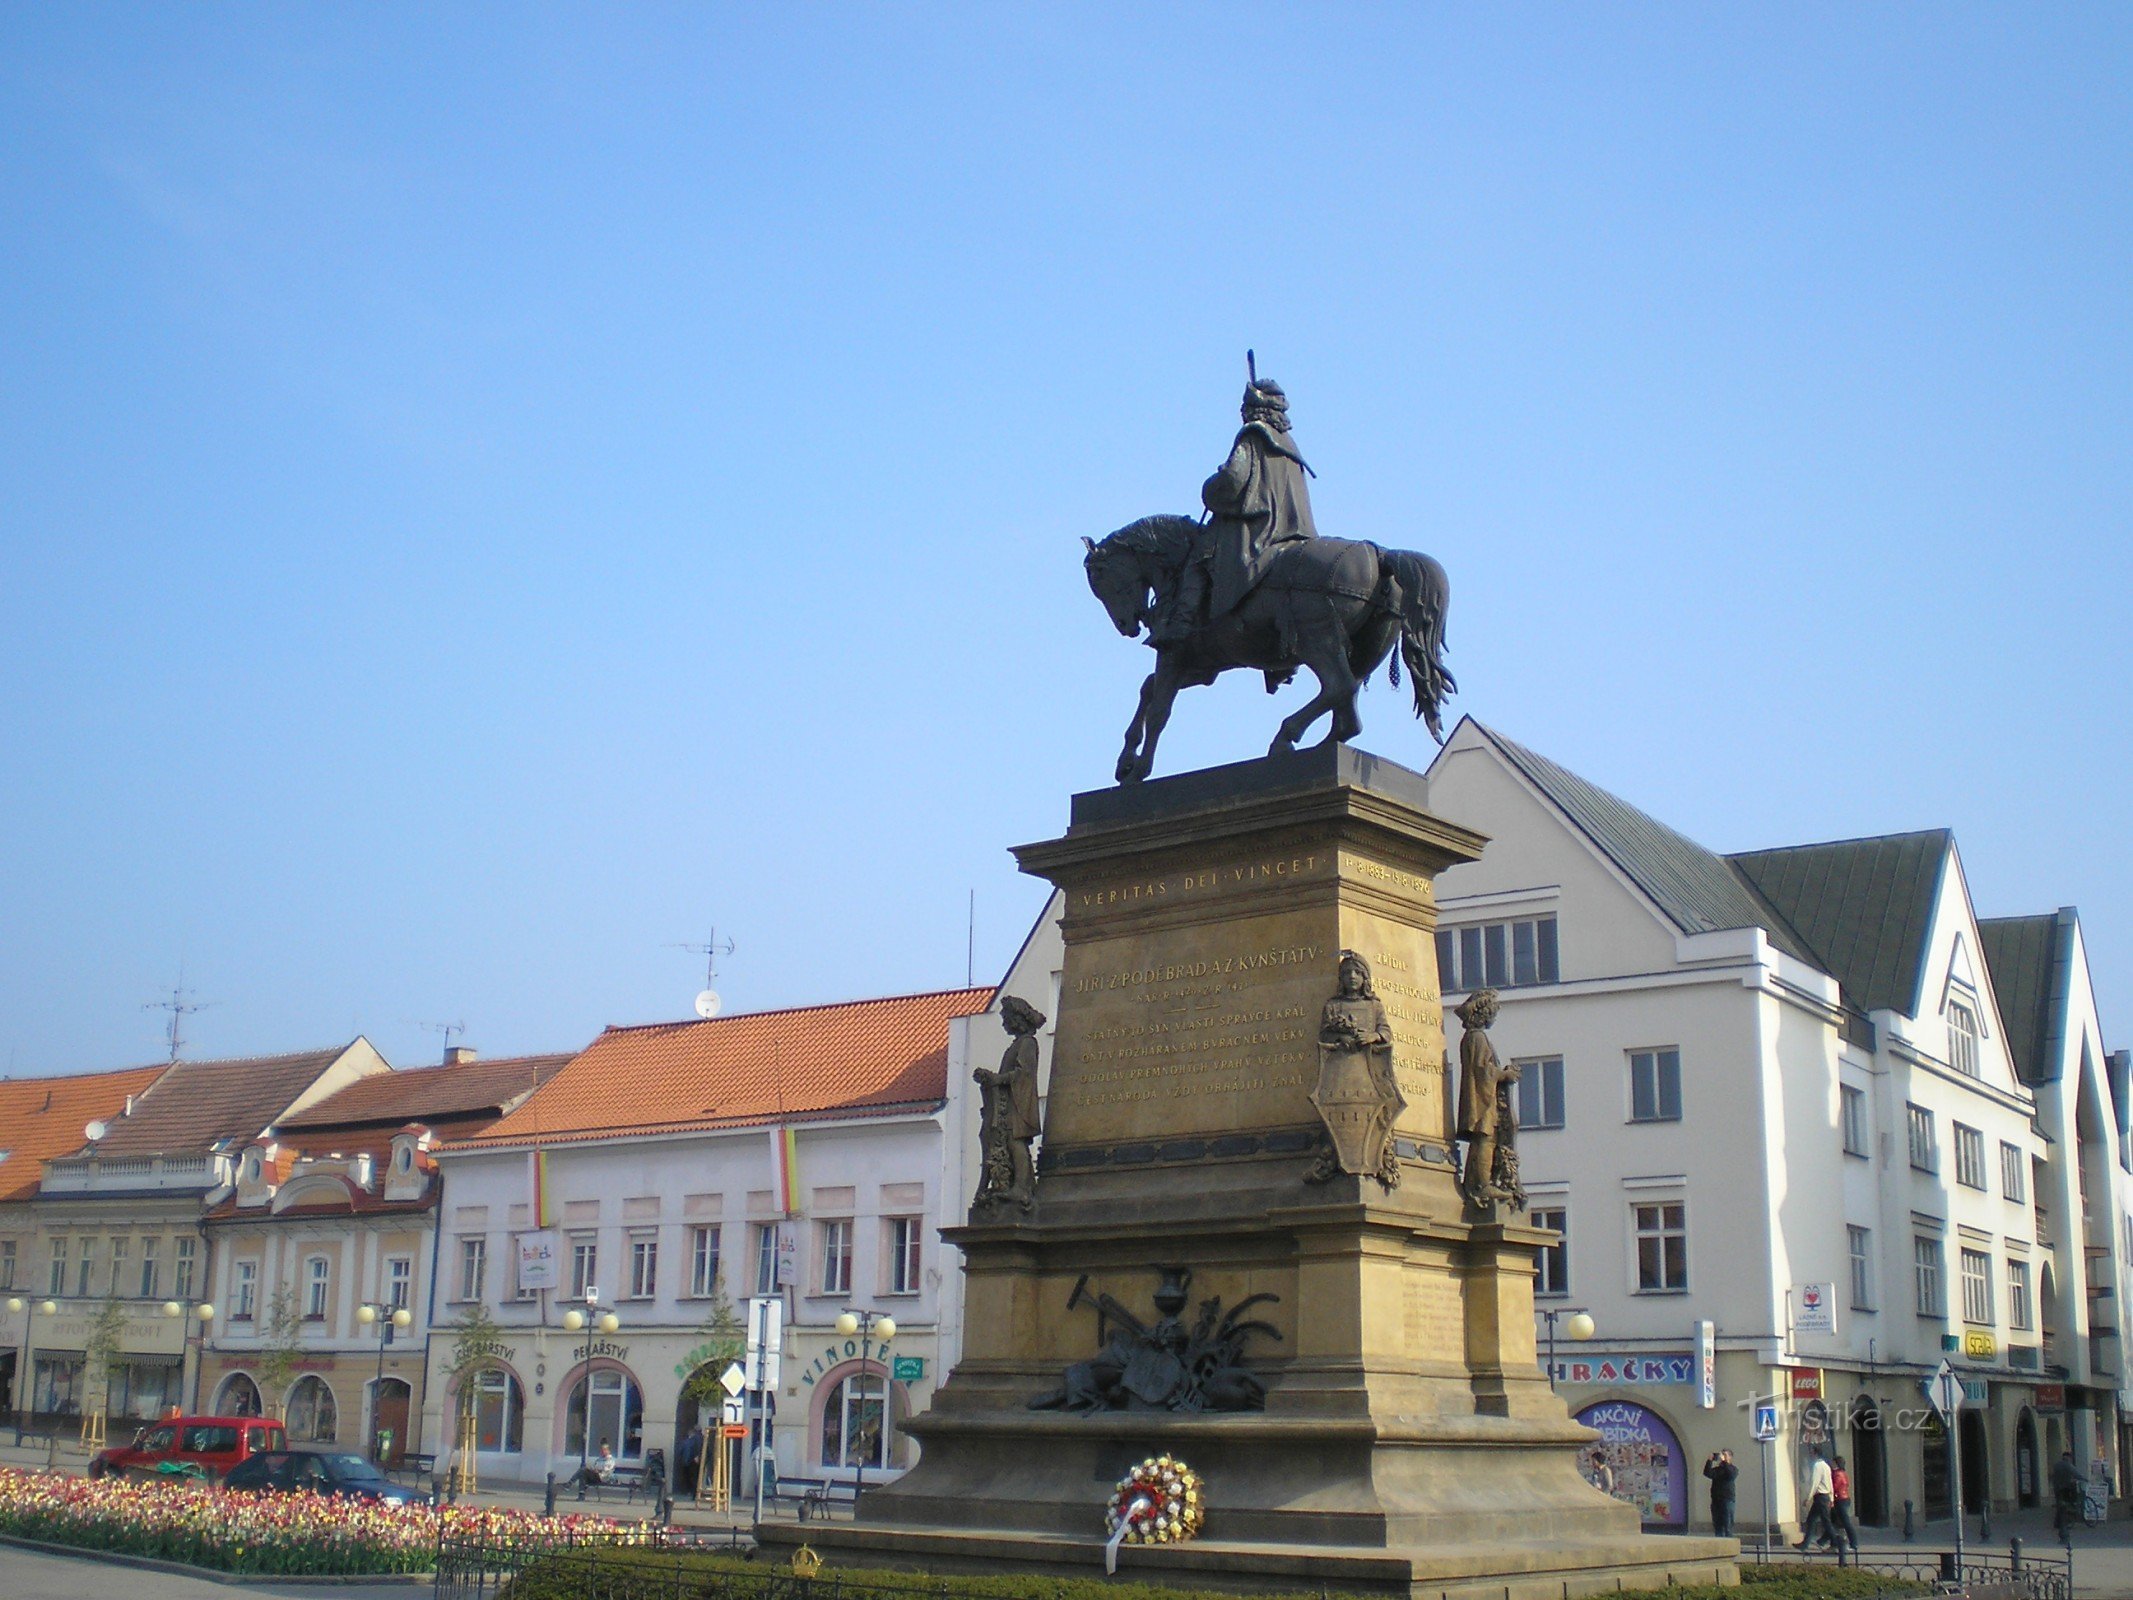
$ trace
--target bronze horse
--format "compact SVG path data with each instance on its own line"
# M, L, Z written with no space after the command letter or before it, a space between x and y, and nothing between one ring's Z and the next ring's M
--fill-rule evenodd
M1318 679L1318 694L1282 722L1268 753L1294 749L1301 734L1322 714L1332 713L1329 742L1353 739L1363 726L1355 705L1359 687L1399 643L1389 671L1397 687L1403 658L1413 683L1416 712L1441 744L1441 706L1457 685L1443 664L1448 579L1440 563L1426 555L1341 539L1317 538L1283 545L1260 583L1232 613L1197 628L1188 640L1158 647L1156 668L1145 681L1116 769L1117 782L1130 784L1147 776L1178 690L1210 684L1224 671L1242 667L1265 672L1270 693L1306 666ZM1100 542L1084 539L1087 581L1122 636L1134 638L1174 591L1199 524L1189 517L1157 514L1123 527Z

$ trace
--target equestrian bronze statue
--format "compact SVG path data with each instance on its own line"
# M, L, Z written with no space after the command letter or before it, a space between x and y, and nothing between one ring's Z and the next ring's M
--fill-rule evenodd
M1205 521L1175 514L1145 517L1097 542L1084 538L1087 582L1123 636L1134 639L1145 626L1158 661L1145 682L1115 770L1119 783L1137 782L1151 772L1156 746L1179 689L1208 684L1235 667L1262 671L1271 694L1307 666L1318 681L1318 694L1282 722L1268 753L1290 750L1316 718L1331 713L1330 741L1352 740L1362 729L1355 702L1360 686L1390 656L1389 680L1398 687L1403 659L1412 680L1416 711L1441 743L1441 707L1457 686L1443 664L1448 581L1441 564L1427 555L1317 535L1308 495L1309 470L1291 436L1286 397L1278 384L1258 378L1253 366L1242 406L1243 423L1226 462L1202 487Z

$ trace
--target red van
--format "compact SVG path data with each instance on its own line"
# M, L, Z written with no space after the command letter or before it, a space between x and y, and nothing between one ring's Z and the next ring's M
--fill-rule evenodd
M228 1471L254 1454L288 1448L284 1424L268 1417L171 1417L141 1430L130 1445L109 1447L91 1458L86 1472L91 1479L109 1476L140 1480L189 1475L184 1468L195 1467L210 1483L218 1483Z

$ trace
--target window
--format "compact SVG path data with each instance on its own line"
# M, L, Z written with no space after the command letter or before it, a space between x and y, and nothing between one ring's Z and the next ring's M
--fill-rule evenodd
M254 1314L257 1286L258 1262L245 1260L234 1263L235 1274L231 1320L251 1320Z
M1948 1023L1950 1063L1956 1070L1973 1077L1980 1076L1977 1015L1964 1003L1951 1000L1948 1007Z
M1870 1155L1866 1094L1864 1090L1851 1085L1842 1085L1840 1089L1843 1150L1848 1154L1864 1158Z
M1685 1204L1681 1202L1638 1203L1632 1206L1637 1255L1638 1293L1678 1292L1687 1290Z
M386 1261L386 1283L385 1302L393 1309L411 1309L412 1259L407 1257L392 1257Z
M114 1237L110 1242L111 1255L108 1293L115 1298L128 1293L128 1269L130 1265L131 1239L126 1237Z
M2010 1326L2018 1330L2029 1330L2035 1327L2029 1262L2010 1258L2008 1263L2007 1292Z
M2007 1200L2018 1203L2026 1203L2026 1159L2020 1148L2012 1143L2003 1142L2000 1147L2003 1194Z
M829 1295L850 1293L851 1283L852 1247L852 1225L850 1219L830 1219L818 1223L821 1246L820 1293Z
M1539 1229L1551 1229L1561 1236L1553 1243L1542 1247L1538 1260L1538 1276L1534 1293L1540 1296L1562 1296L1570 1291L1567 1256L1567 1209L1562 1207L1532 1209L1529 1219L1532 1226Z
M160 1286L160 1238L146 1237L141 1240L141 1261L139 1281L139 1294L142 1299L153 1299L157 1297Z
M886 1223L889 1265L888 1293L915 1294L920 1291L922 1265L921 1218L914 1216L890 1217Z
M1847 1233L1850 1271L1851 1305L1855 1310L1873 1310L1871 1270L1871 1229L1859 1226L1847 1226Z
M68 1248L66 1237L54 1237L50 1244L48 1294L55 1297L65 1294Z
M92 1294L95 1240L91 1237L84 1237L79 1240L79 1252L76 1277L78 1298L89 1298Z
M1519 1129L1551 1129L1564 1127L1563 1062L1561 1056L1525 1060L1514 1063L1521 1073L1516 1083L1516 1104Z
M522 1449L524 1401L523 1392L516 1378L505 1369L491 1366L483 1369L474 1377L477 1449L484 1451L516 1452Z
M839 1382L824 1401L820 1460L825 1467L848 1466L873 1468L886 1466L885 1387L878 1373L853 1374Z
M1914 1236L1914 1272L1918 1315L1930 1317L1941 1317L1946 1314L1942 1283L1943 1267L1942 1243L1938 1238L1924 1235Z
M573 1297L581 1300L597 1285L597 1240L590 1236L573 1236L571 1240L571 1292Z
M1960 1185L1980 1190L1987 1189L1984 1137L1981 1131L1958 1122L1952 1125L1955 1139L1957 1181Z
M1929 1109L1910 1102L1907 1106L1907 1120L1910 1164L1915 1169L1927 1172L1938 1172L1939 1160L1933 1113Z
M1972 1324L1990 1325L1994 1322L1992 1297L1992 1259L1990 1253L1963 1247L1959 1253L1963 1321Z
M1559 982L1556 917L1552 916L1437 930L1440 987L1445 991L1468 991L1482 987L1507 988Z
M457 1299L466 1302L480 1301L484 1296L486 1275L486 1236L463 1236L459 1242L459 1278ZM578 1289L578 1294L582 1297L583 1289Z
M630 1298L648 1299L656 1296L657 1268L657 1236L639 1235L631 1238Z
M189 1300L192 1296L197 1239L189 1237L179 1237L174 1243L174 1293L179 1300Z
M17 1240L0 1240L0 1290L12 1290L15 1286L15 1278L18 1250Z
M720 1229L715 1225L696 1226L690 1230L691 1246L690 1296L698 1298L708 1298L717 1295L720 1275Z
M308 1321L322 1321L326 1318L330 1277L329 1262L322 1256L314 1256L307 1259L305 1264L306 1276L304 1319Z
M221 1415L257 1417L264 1414L262 1399L256 1383L247 1375L241 1372L232 1374L219 1386L213 1410ZM185 1431L189 1442L196 1430L190 1428ZM236 1430L228 1430L234 1446Z
M595 1371L574 1385L568 1403L565 1454L572 1458L598 1454L601 1444L607 1444L619 1458L641 1457L643 1408L640 1388L625 1373L608 1368Z
M1679 1120L1682 1115L1680 1056L1676 1048L1631 1052L1631 1120L1638 1121Z
M292 1442L333 1442L337 1436L337 1406L330 1388L317 1375L307 1375L298 1380L290 1392L285 1408L285 1422L288 1435Z
M758 1296L774 1294L778 1287L778 1223L758 1223L753 1226L755 1245L755 1292Z

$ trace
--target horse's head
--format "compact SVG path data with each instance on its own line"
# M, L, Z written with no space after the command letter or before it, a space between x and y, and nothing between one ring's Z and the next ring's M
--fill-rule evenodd
M1167 592L1187 556L1196 522L1189 518L1168 515L1145 518L1118 530L1099 542L1085 538L1085 572L1091 589L1120 633L1127 638L1137 637L1152 608L1151 591Z
M1085 553L1084 563L1088 584L1120 633L1129 639L1138 636L1148 608L1149 585L1135 553L1120 546L1116 533L1099 544L1084 536Z

